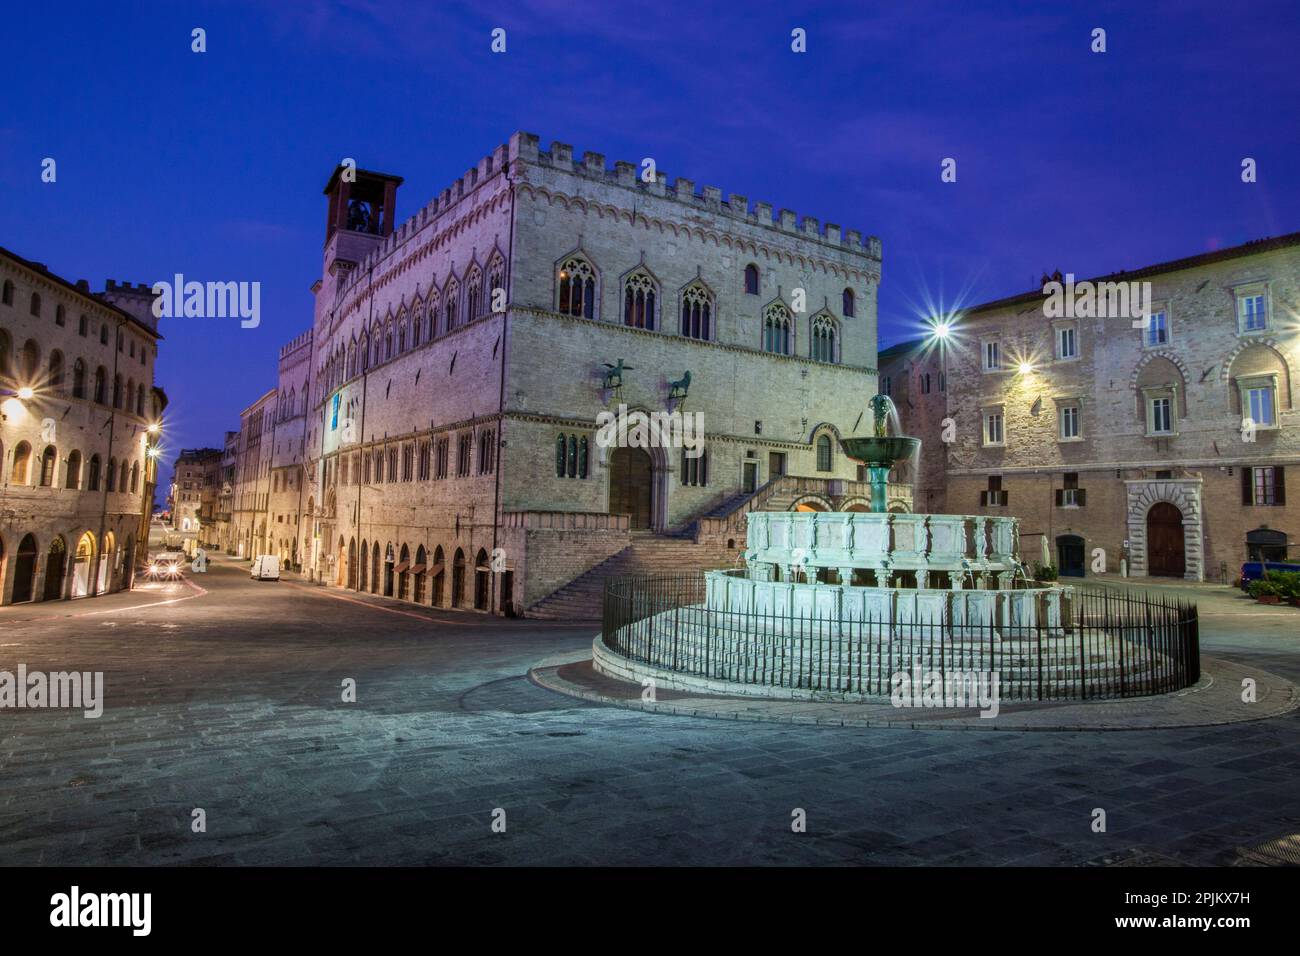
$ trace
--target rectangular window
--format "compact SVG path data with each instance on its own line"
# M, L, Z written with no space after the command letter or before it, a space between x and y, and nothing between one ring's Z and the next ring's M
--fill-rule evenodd
M999 344L997 341L984 342L983 351L983 368L987 371L997 370L1001 368Z
M1002 489L1002 476L989 476L986 490L981 492L980 505L985 507L990 506L1005 506L1008 502L1008 493Z
M340 406L341 402L341 393L336 393L333 398L331 409L331 430L337 430Z
M1240 318L1240 326L1242 331L1255 331L1267 328L1267 313L1266 296L1262 293L1242 295L1237 298Z
M1249 417L1257 426L1271 426L1275 424L1274 413L1273 390L1271 386L1262 386L1245 389Z
M1168 325L1167 314L1164 310L1152 312L1148 317L1147 327L1145 333L1145 345L1151 347L1168 344Z
M1077 330L1072 326L1057 329L1057 359L1069 359L1077 357Z
M1172 399L1168 396L1149 399L1150 430L1152 434L1172 434Z
M1285 468L1280 466L1251 467L1242 468L1242 501L1243 505L1268 506L1282 506L1286 504L1285 487Z
M1085 490L1079 487L1079 477L1077 473L1064 473L1063 478L1063 487L1056 490L1056 503L1058 507L1083 507L1085 503Z
M883 376L880 380L880 393L887 396L892 396L892 380L890 376Z
M1004 445L1003 416L1001 412L993 412L984 415L984 444L995 446Z
M1079 418L1079 407L1074 405L1060 407L1060 438L1063 440L1076 439L1080 437Z

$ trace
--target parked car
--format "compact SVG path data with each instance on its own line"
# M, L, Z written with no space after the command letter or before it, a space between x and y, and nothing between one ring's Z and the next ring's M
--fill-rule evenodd
M1300 572L1300 564L1279 562L1246 562L1241 566L1240 587L1243 591L1248 591L1250 583L1263 578L1266 571L1295 572Z
M257 580L280 580L280 563L278 557L273 555L259 555L253 560L250 572L250 578Z

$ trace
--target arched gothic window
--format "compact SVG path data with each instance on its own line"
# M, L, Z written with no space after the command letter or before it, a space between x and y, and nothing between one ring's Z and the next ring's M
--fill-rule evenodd
M712 297L707 288L697 280L687 287L682 294L681 323L681 334L687 337L707 341L711 339L713 302Z
M467 295L466 322L472 322L480 316L482 301L482 272L476 265L467 276Z
M558 273L558 301L557 310L564 314L591 319L597 318L596 297L596 282L597 276L594 268L583 256L573 256L564 261Z
M56 350L51 353L49 361L49 386L57 392L62 392L64 384L64 362L62 353Z
M656 328L656 316L657 286L653 278L642 268L627 277L624 283L624 322L627 326L652 330Z
M439 297L435 291L431 296L427 306L426 340L431 341L436 338L439 309Z
M850 318L855 316L855 295L852 289L847 287L843 290L842 301L842 313L844 317Z
M836 341L837 333L834 320L825 314L814 317L812 325L811 355L814 361L833 363L837 361Z
M759 295L759 272L758 268L755 264L751 263L745 267L744 276L744 282L745 290L746 294Z
M106 371L103 366L99 366L96 371L94 387L94 401L99 404L106 404L107 392Z
M74 364L73 373L73 397L78 398L86 398L86 365L82 359L77 359Z
M45 487L54 487L57 459L57 454L54 446L46 446L41 457L40 486Z
M771 305L764 311L763 336L763 351L784 355L792 355L793 333L793 317L784 304L778 302Z
M13 464L11 474L11 481L15 484L27 484L29 477L29 473L31 454L31 446L23 440L15 447Z
M450 333L459 325L459 284L453 279L444 291L445 302L444 307L444 332Z
M489 265L488 270L488 278L485 290L488 311L497 311L498 290L500 290L501 298L504 299L504 263L500 255L495 255Z
M387 361L392 359L396 353L394 351L394 344L393 323L391 319L387 322L385 331L384 342L384 360Z

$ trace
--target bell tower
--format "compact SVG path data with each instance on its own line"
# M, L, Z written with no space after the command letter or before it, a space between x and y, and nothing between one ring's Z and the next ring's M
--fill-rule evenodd
M403 181L403 177L351 167L340 164L333 172L323 192L328 199L327 225L325 238L323 279L327 282L332 278L336 285L346 280L346 275L393 232L396 209L396 191Z

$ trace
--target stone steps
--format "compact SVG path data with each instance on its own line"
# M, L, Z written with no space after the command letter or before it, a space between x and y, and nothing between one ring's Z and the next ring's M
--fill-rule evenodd
M605 581L610 578L642 575L691 572L735 566L741 552L696 543L690 538L672 535L636 534L629 546L531 606L525 612L526 617L551 620L598 620L601 615Z

